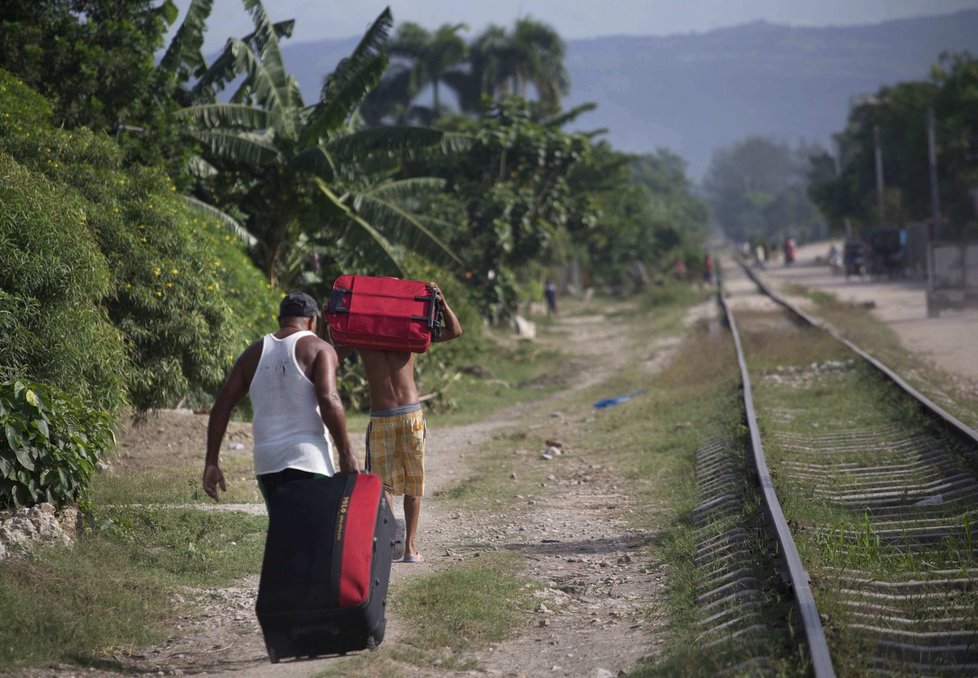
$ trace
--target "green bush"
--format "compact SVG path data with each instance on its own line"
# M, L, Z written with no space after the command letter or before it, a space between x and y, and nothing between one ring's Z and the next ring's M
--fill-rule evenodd
M46 501L59 506L84 500L88 485L100 456L113 442L109 415L92 409L54 387L19 379L0 382L0 422L3 432L0 442L0 508L24 506Z
M70 355L78 354L88 359L70 369L35 370L34 360L21 360L31 378L49 382L111 409L127 401L138 410L172 406L189 394L214 392L236 355L268 325L278 299L237 245L214 237L214 231L195 216L163 172L155 168L123 167L123 154L111 138L83 129L67 131L51 127L49 107L37 94L0 69L0 157L7 159L0 172L12 171L21 180L0 190L0 254L4 259L3 289L42 310L39 322L47 323L33 337L41 367L56 362L48 342L53 340ZM65 321L90 323L77 328L52 322L47 313L54 304L71 302L70 293L87 301L79 310L52 315ZM99 338L92 328L100 323L116 334ZM116 380L105 379L97 370L110 371ZM24 353L16 346L10 355ZM0 364L10 366L4 356Z
M22 166L0 148L0 262L0 287L3 291L0 301L0 364L10 373L25 374L35 380L56 384L72 395L102 407L117 409L125 401L126 358L119 332L112 325L99 303L111 288L109 266L85 222L83 202L47 178Z

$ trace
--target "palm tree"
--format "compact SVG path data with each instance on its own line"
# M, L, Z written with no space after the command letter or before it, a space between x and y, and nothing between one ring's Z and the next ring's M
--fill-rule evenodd
M292 22L271 23L260 0L242 0L253 19L256 31L242 39L232 39L190 92L196 103L183 110L195 138L206 148L202 185L213 193L201 197L223 196L243 214L245 228L258 240L252 255L273 284L288 284L294 272L300 236L314 237L328 234L372 243L377 254L399 270L398 251L392 242L402 241L441 261L457 261L435 234L408 211L383 226L370 222L361 211L362 205L374 205L387 186L395 197L410 189L421 190L421 183L396 185L392 178L401 156L431 148L458 147L460 141L434 129L409 127L357 130L355 111L388 66L384 47L393 20L388 8L382 12L353 51L325 81L319 102L305 107L295 78L286 72L278 39L291 33ZM216 94L241 74L246 77L227 103L217 103ZM417 237L406 240L408 229Z
M402 124L413 120L429 124L443 115L441 85L446 84L457 91L468 75L460 66L464 63L468 53L467 45L458 32L468 27L464 24L444 24L432 34L413 21L401 24L389 45L389 54L395 59L378 88L369 97L371 121L376 123L385 118L396 120ZM432 89L432 107L417 104L417 98L429 85Z
M527 81L532 82L537 90L541 103L554 110L559 109L561 96L569 91L569 77L563 62L566 51L565 44L558 34L549 26L529 18L518 20L512 37L512 41L519 55L516 77L522 88Z
M503 93L525 96L529 85L533 85L542 104L550 110L559 110L561 96L569 91L569 77L563 63L566 47L559 35L549 26L529 18L518 20L511 35L502 28L491 24L476 40L471 50L472 75L480 94L487 94L497 99ZM471 93L463 100L469 105L473 104Z

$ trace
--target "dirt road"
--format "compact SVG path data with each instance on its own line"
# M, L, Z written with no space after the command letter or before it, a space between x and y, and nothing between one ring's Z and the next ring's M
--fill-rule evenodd
M656 651L663 635L655 630L664 622L648 613L661 605L666 576L637 551L660 535L630 530L625 523L631 500L619 490L620 479L599 459L589 459L575 452L575 437L595 416L589 405L569 402L575 393L603 379L630 357L623 340L623 314L560 318L554 329L563 349L573 356L565 363L565 387L554 395L496 413L477 423L454 427L439 426L435 417L429 421L428 494L423 505L420 544L426 563L393 565L392 596L407 579L455 567L490 551L507 550L525 555L525 576L540 584L539 603L530 622L509 640L465 655L491 674L519 676L553 675L608 676L635 667L644 656ZM208 674L239 677L313 676L329 669L348 674L343 657L269 664L254 612L258 578L253 575L227 588L183 591L174 595L193 604L164 643L114 657L123 670L81 670L78 675L92 676ZM497 470L504 477L524 473L527 465L545 465L549 480L529 494L514 496L512 503L467 512L439 498L439 493L472 474L488 441L518 430L510 464ZM200 460L207 417L164 411L120 436L128 460ZM250 429L237 423L229 433L235 444L223 454L250 454ZM387 635L379 654L397 647L404 635L404 621L389 613ZM455 672L393 660L397 675L451 675ZM652 359L640 363L651 374L661 369L671 349L667 341ZM69 667L33 669L17 674L33 678L69 675ZM211 509L264 512L263 505L210 505ZM544 460L545 440L562 442L563 454ZM351 432L361 449L363 433Z

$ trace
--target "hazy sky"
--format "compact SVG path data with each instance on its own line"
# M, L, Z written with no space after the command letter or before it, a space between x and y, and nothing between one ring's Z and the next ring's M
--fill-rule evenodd
M390 5L396 22L413 21L431 29L445 23L468 23L472 37L490 23L509 26L519 17L528 16L551 25L566 39L622 34L639 35L660 35L703 31L760 20L776 23L804 26L846 25L870 23L913 16L949 13L961 9L978 8L978 0L579 0L485 0L465 2L457 0L355 0L343 2L336 0L264 0L264 6L274 20L297 19L292 42L307 42L321 39L359 36L385 7ZM240 0L216 0L208 25L206 51L218 49L230 35L239 36L248 33L252 24ZM175 0L181 11L181 19L191 0Z

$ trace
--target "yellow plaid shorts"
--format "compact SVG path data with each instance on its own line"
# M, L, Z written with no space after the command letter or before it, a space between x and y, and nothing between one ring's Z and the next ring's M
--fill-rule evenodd
M367 470L381 477L386 489L393 494L420 497L424 495L424 458L426 434L426 426L423 413L419 411L382 416L372 413L366 435Z

